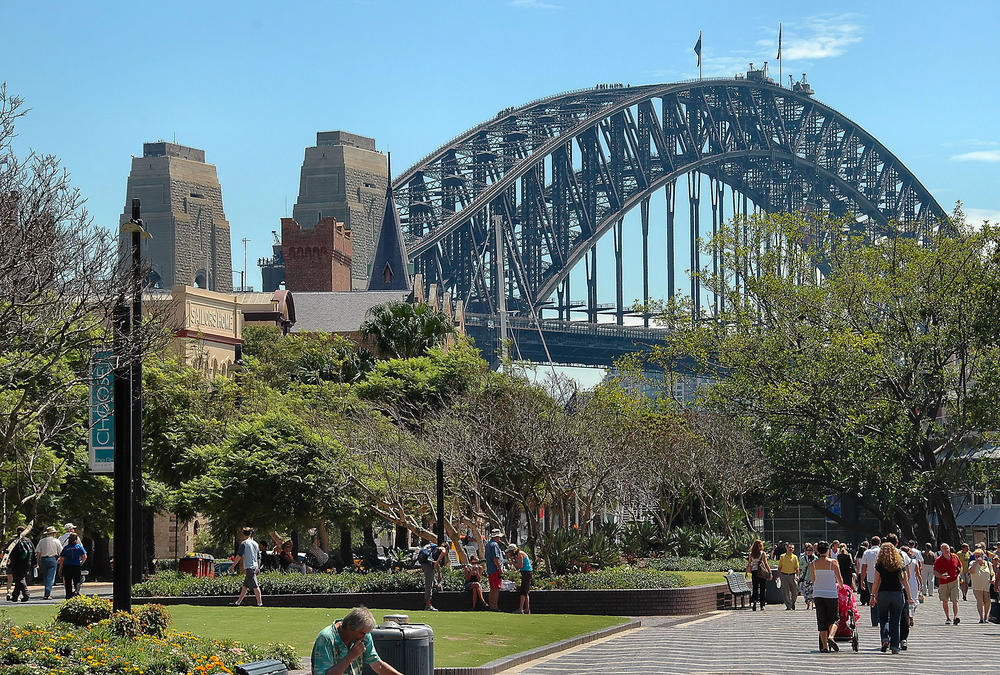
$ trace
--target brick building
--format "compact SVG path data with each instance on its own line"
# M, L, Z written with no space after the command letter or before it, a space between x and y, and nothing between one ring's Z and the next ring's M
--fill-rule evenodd
M215 166L205 162L204 150L167 142L143 143L143 157L133 157L130 174L127 181L125 209L120 218L121 224L130 220L132 199L140 198L142 219L153 238L141 240L141 253L151 266L150 281L154 287L165 288L188 285L219 292L233 291L230 228L223 209L222 193ZM127 248L131 243L123 238L122 243Z
M313 229L325 218L333 217L351 233L353 246L352 271L353 288L365 289L369 278L369 265L374 254L375 241L384 206L385 193L388 182L388 169L385 154L375 151L375 139L340 131L317 132L316 146L306 148L300 176L299 194L291 216L305 230Z
M285 289L291 291L349 291L352 285L351 276L353 250L352 231L333 217L324 217L311 228L304 228L293 218L281 218L282 249L285 271Z

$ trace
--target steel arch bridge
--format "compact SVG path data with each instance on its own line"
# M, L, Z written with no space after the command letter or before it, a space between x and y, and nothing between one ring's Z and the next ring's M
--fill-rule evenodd
M627 312L622 285L623 218L632 208L641 207L643 297L649 301L649 263L648 246L650 196L660 188L666 193L667 287L671 296L677 288L674 251L677 181L686 182L689 202L689 270L703 270L700 212L702 174L709 176L713 232L725 218L724 186L730 188L732 212L747 215L748 201L765 212L817 209L854 217L858 228L873 234L891 221L913 223L916 230L933 228L946 217L944 211L914 175L881 143L850 119L812 98L806 87L784 88L751 70L747 78L702 80L630 87L607 85L564 93L506 110L446 143L400 175L392 184L411 260L426 282L464 302L467 313L497 313L496 217L504 233L505 296L509 312L526 316L541 308L557 309L559 318L570 319L570 272L581 260L586 268L587 319L596 323L598 312L612 310L619 325ZM596 243L612 230L616 263L616 302L613 308L598 306ZM701 298L696 274L691 276L691 294L700 313Z

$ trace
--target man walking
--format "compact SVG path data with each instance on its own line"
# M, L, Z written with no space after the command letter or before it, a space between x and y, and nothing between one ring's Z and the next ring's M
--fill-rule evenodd
M487 543L485 551L486 561L486 571L488 575L489 583L489 604L492 611L499 611L498 602L502 579L502 574L503 556L499 542L503 532L499 529L493 529L490 534L491 541Z
M433 590L436 584L440 589L442 581L441 565L445 563L448 550L447 541L442 545L431 543L424 546L418 554L418 561L424 574L425 611L438 611L431 603Z
M799 569L799 562L798 558L794 553L794 544L786 542L785 551L779 558L778 562L783 600L786 607L786 611L794 610L798 594L797 576Z
M960 587L963 601L967 601L967 593L969 588L970 578L970 567L969 569L971 554L969 543L963 543L959 551L954 554L958 557L961 565L960 576Z
M253 591L258 607L263 606L258 577L261 557L259 546L252 538L253 532L252 527L244 527L242 531L243 539L239 546L234 562L233 569L237 569L241 563L245 574L240 594L234 605L239 606L247 595L248 589Z
M958 581L961 567L959 557L951 553L949 544L941 544L941 552L934 564L934 572L939 584L938 589L939 597L942 602L947 624L952 624L948 604L951 600L954 614L954 624L958 625L960 621L958 614L958 596L959 592Z
M862 585L862 599L865 603L869 601L872 587L874 583L875 571L875 564L881 545L881 538L877 536L873 536L870 540L871 545L863 554L861 560L861 570L859 574ZM876 606L870 606L871 626L879 626L879 612Z
M63 547L55 536L57 530L50 525L44 532L43 537L38 543L36 550L36 557L38 569L44 585L44 600L50 600L51 591L55 581L58 559Z
M72 523L65 523L64 526L64 534L60 536L58 541L62 547L65 547L70 534L76 533L76 526Z
M16 602L21 594L21 602L26 602L30 599L27 586L27 575L34 565L34 548L30 540L25 534L25 526L17 526L17 538L10 553L9 562L13 578L13 591L10 597L10 602Z

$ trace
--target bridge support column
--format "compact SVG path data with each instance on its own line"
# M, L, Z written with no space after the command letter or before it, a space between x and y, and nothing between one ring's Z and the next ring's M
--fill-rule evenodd
M589 263L587 267L587 310L588 322L597 323L597 315L598 311L597 302L597 248L595 244L590 250Z
M616 274L616 323L623 326L624 308L623 275L623 219L620 218L614 227L614 243Z
M666 258L667 288L669 300L673 300L676 292L675 271L675 220L676 198L676 179L666 184L665 188L666 206Z
M713 176L710 180L710 187L712 207L712 235L713 239L712 252L712 267L715 284L712 291L713 297L713 312L716 317L725 308L725 294L719 292L720 272L724 275L724 268L723 251L717 240L719 232L723 225L724 201L724 183Z
M692 318L696 320L701 316L700 280L699 276L700 266L700 252L698 242L700 235L700 202L701 182L700 175L695 171L688 173L688 186L690 217L690 263L692 310Z
M649 301L649 257L648 252L649 218L649 211L650 201L648 197L640 201L642 236L643 289L643 302L644 306L643 317L643 321L644 327L649 327L649 313L648 309Z

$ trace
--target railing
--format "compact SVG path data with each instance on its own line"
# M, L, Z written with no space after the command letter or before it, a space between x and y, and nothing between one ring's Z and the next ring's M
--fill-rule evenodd
M537 321L520 317L511 317L507 319L509 326L524 330L536 330L540 327L543 331L560 332L583 335L647 339L669 334L669 329L663 328L648 328L637 326L623 326L616 324L598 324L587 322L567 321L555 319L541 319ZM466 313L465 318L466 325L483 326L490 326L490 321L495 325L500 319L490 315L474 314Z

